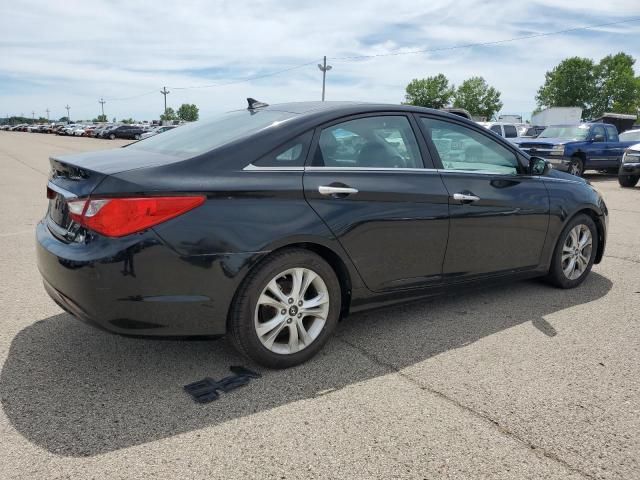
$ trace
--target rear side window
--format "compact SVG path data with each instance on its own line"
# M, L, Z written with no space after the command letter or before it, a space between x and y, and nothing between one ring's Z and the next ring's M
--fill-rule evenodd
M414 132L407 117L403 116L374 116L360 118L333 125L322 130L313 159L313 165L335 168L353 167L364 168L419 168L423 166Z
M312 130L297 137L271 152L258 160L253 162L253 165L261 167L300 167L304 166L307 151L313 135Z
M618 142L619 140L617 129L612 125L608 125L604 128L606 128L608 141L614 142Z
M505 125L504 127L505 137L508 138L515 138L518 136L516 127L512 125Z

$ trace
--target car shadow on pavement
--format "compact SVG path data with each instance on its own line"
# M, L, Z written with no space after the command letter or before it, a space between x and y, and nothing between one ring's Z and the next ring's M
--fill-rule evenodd
M563 337L544 317L571 307L598 300L611 289L611 281L593 272L581 287L571 290L558 290L536 281L516 282L498 288L475 291L461 291L455 295L353 315L339 325L336 335L316 357L304 365L284 371L262 371L263 377L208 404L195 404L182 389L183 385L208 376L218 378L228 375L229 365L245 363L224 340L162 340L131 338L110 334L83 324L66 314L57 315L37 322L21 331L13 340L0 377L0 395L4 412L15 429L31 442L55 454L76 457L97 455L215 425L300 400L307 399L410 366L452 349L460 348L506 329L531 322L530 336L545 335L545 342Z

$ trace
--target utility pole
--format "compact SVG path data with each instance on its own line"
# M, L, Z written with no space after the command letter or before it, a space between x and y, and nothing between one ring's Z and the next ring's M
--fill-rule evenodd
M322 85L322 100L324 103L325 99L325 92L326 76L326 72L332 69L332 66L328 65L327 64L327 58L325 55L323 58L323 64L318 64L318 67L323 74Z
M160 93L164 95L164 112L165 116L167 112L167 101L166 96L171 92L167 90L166 86L164 86Z
M67 111L67 124L71 123L70 122L70 115L69 110L70 112L70 106L67 104L65 107L65 108Z
M50 111L48 108L45 110L47 114L47 121L50 122Z
M106 103L102 97L99 102L101 104L102 114L103 119L104 117L104 104Z
M35 111L32 111L32 120L35 121Z

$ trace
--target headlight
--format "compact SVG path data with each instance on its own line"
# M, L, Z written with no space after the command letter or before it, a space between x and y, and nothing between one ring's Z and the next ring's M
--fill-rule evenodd
M640 152L635 150L628 150L624 153L623 158L623 163L640 163Z
M549 153L551 154L549 155L564 155L564 151L565 149L564 145L556 145L554 146L553 146Z

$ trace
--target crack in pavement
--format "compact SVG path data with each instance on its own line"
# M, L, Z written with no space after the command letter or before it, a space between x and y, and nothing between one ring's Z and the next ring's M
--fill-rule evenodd
M14 156L3 150L2 155L3 155L21 164L38 173L47 177L48 177L48 173L43 172Z
M423 385L391 363L384 361L365 349L347 340L342 336L334 334L334 338L357 351L372 362L397 374L406 381L417 387L422 391L426 391L467 412L496 428L501 434L511 439L524 446L531 451L537 456L552 460L571 472L582 476L590 480L595 480L597 477L581 470L555 454L526 440L510 430L488 415L478 411L445 394L427 385Z
M631 258L621 257L616 256L612 255L604 255L605 258L613 258L619 260L628 261L634 263L640 263L640 260L636 260Z

